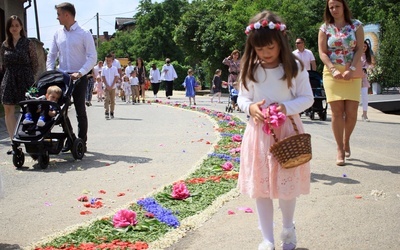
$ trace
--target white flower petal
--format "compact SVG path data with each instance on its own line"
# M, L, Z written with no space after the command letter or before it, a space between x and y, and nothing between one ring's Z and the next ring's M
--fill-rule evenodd
M271 23L270 21L268 25L270 29L274 29L275 28L275 24L271 21Z
M255 24L254 22L254 27L255 29L259 29L261 27L261 23L260 22L256 22Z

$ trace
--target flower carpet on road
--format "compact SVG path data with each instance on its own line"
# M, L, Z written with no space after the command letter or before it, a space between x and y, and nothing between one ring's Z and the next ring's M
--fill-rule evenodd
M160 191L135 201L125 208L118 211L113 215L96 220L69 233L52 239L40 246L35 246L34 250L48 250L65 249L70 250L83 249L87 250L108 249L134 249L161 248L174 243L183 236L182 232L192 229L189 221L208 209L213 203L236 187L240 160L240 147L245 125L241 120L228 114L201 107L196 107L174 102L163 103L156 100L157 104L169 105L175 108L181 108L201 112L208 115L216 121L215 131L220 134L220 139L214 146L214 150L196 167L195 171L183 179L166 186ZM77 200L84 203L83 207L88 210L81 212L82 216L88 216L84 213L90 214L90 209L101 209L103 204L101 200L81 196ZM165 243L157 244L160 240Z

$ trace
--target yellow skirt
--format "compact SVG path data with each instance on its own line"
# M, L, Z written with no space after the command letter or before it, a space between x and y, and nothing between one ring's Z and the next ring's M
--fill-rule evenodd
M334 79L329 69L324 65L323 76L323 83L326 94L328 104L330 102L341 100L351 100L359 102L360 98L361 82L361 78L353 79L350 80ZM336 69L340 71L340 72L344 72L346 66L335 64Z

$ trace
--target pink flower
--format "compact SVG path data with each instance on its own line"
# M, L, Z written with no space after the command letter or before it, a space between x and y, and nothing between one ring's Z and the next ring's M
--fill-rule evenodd
M113 224L115 228L123 228L128 226L131 225L133 226L137 224L136 217L136 213L133 211L131 210L123 209L121 210L120 210L114 215L113 220Z
M241 150L241 148L239 147L235 148L233 148L228 151L232 154L239 153Z
M228 161L226 162L221 166L224 171L231 171L234 167L235 166L231 163L233 162Z
M234 211L230 210L228 210L228 215L234 215L236 213Z
M230 121L228 124L228 125L233 126L237 125L236 124L235 121Z
M267 118L262 128L263 132L265 132L267 134L271 134L270 126L276 128L277 128L283 125L286 119L286 115L283 113L277 110L278 106L276 104L272 104L266 109L263 108L262 111L264 115L265 118Z
M232 137L232 141L237 142L241 142L242 140L242 139L241 135L235 134L237 135L233 135Z
M173 185L173 190L171 195L174 199L183 200L189 197L190 195L189 191L186 186L184 182L178 182Z
M231 116L226 115L224 118L226 120L230 121L231 120Z

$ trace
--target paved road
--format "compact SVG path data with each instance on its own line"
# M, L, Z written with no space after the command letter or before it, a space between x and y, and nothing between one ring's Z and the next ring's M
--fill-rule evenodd
M0 248L26 246L42 237L96 217L102 216L131 201L175 180L188 173L211 148L208 144L198 142L199 138L214 142L217 140L212 121L202 114L169 107L144 104L133 106L119 102L116 109L116 120L105 121L100 103L88 108L90 127L88 147L89 151L83 161L74 161L69 153L51 157L51 166L46 170L38 170L32 167L33 162L28 161L22 170L14 170L9 156L4 157L7 147L1 147L0 170L4 180L6 197L0 201L0 224L5 226L0 232ZM400 117L387 115L370 109L370 123L358 122L352 141L352 157L344 168L335 166L335 145L328 121L311 121L303 116L306 130L312 134L313 149L311 194L299 198L296 213L296 222L298 234L298 249L397 249L400 242L398 238L400 202L400 187L399 183L400 163L398 156L400 145ZM246 214L237 208L248 207L255 209L253 200L242 195L216 210L214 215L195 231L190 232L182 239L167 249L256 249L262 235L257 228L256 213ZM108 207L94 211L94 215L80 216L81 206L75 199L86 190L91 191L94 197L101 188L108 192L103 197ZM222 98L223 104L210 104L208 97L197 97L198 105L221 110L225 109L227 97ZM280 228L280 212L276 205L275 211L276 237L278 243ZM182 93L175 92L173 100L186 101ZM235 215L227 215L228 210L236 211ZM116 197L119 192L125 192L126 196ZM70 115L74 124L75 120L72 108ZM234 113L245 120L244 113ZM4 130L0 135L6 137ZM0 144L7 145L3 139Z

